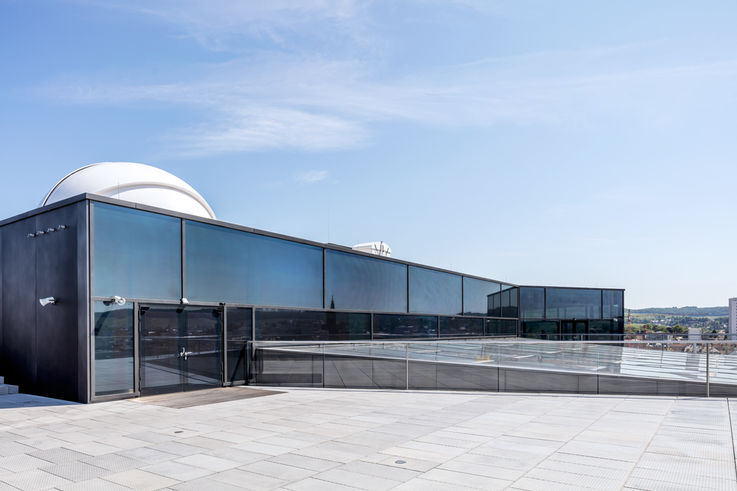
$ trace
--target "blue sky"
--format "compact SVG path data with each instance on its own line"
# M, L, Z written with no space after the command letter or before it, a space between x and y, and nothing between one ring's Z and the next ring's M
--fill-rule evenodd
M319 241L347 244L381 239L391 244L396 257L517 283L626 287L626 306L721 305L737 293L737 137L737 3L733 1L510 1L442 0L373 1L93 0L46 1L0 0L0 165L0 216L7 217L34 208L52 185L70 170L97 161L139 161L161 167L187 180L208 199L220 219Z

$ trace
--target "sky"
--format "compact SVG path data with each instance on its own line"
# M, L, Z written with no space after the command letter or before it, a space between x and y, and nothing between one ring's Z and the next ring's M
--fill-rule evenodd
M737 289L737 1L626 0L615 2L524 0L302 0L298 1L176 0L0 0L0 218L32 210L59 179L78 167L99 161L132 161L155 165L185 179L207 199L221 220L318 241L350 245L379 239L391 244L394 257L519 284L626 288L625 307L726 305Z

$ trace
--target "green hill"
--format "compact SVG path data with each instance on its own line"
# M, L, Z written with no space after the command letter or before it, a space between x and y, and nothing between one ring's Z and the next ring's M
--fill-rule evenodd
M643 314L657 314L670 315L693 316L728 316L729 314L727 306L711 307L706 307L687 306L683 307L657 308L633 309L631 311L632 313Z

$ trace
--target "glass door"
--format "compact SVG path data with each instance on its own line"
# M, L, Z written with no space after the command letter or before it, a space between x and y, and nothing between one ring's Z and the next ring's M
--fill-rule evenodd
M222 386L222 310L218 308L206 307L161 305L140 305L139 310L140 342L140 386L142 395Z
M562 340L583 340L586 338L587 330L587 321L577 320L563 320L560 324L560 334Z

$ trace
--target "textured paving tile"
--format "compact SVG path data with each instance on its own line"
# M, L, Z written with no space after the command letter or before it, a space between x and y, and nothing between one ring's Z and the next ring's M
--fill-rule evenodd
M737 489L731 427L737 428L737 407L728 406L725 400L556 395L288 389L273 397L259 397L191 407L172 408L130 400L88 405L7 408L0 412L0 489L11 485L23 489L147 489L218 490L239 489L334 490L363 489L433 490L492 489L618 489L622 487L652 489Z

